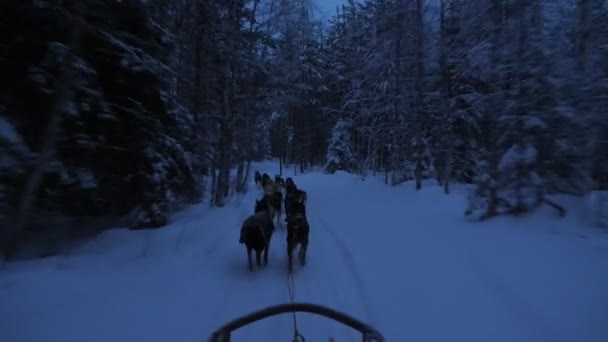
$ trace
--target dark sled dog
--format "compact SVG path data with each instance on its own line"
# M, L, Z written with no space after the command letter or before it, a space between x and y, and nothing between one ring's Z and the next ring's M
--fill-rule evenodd
M274 182L280 185L282 187L280 188L285 188L285 181L281 176L277 175L275 175L275 177Z
M262 176L262 178L261 183L264 188L272 181L270 177L267 173L264 173Z
M262 261L261 259L263 251L263 265L267 265L268 261L268 254L272 235L275 230L275 226L268 210L268 207L259 201L256 200L255 213L247 218L243 223L241 229L239 243L245 244L248 257L248 266L250 271L253 271L252 250L255 250L256 254L256 262L258 267L262 267Z
M292 272L293 256L294 249L299 245L298 258L302 266L304 266L306 262L306 257L309 240L309 235L310 227L306 217L303 213L305 210L304 204L300 202L291 202L288 208L288 214L286 219L287 223L287 242L288 268L289 272Z
M262 176L259 171L255 171L254 178L256 186L259 188L262 186Z
M284 207L285 207L286 215L288 214L287 211L289 206L293 203L300 203L305 206L307 198L307 194L305 191L298 189L294 189L296 190L288 191L286 195ZM305 215L306 215L304 211L303 213Z
M285 201L285 207L286 217L285 222L288 222L289 217L300 214L301 215L306 216L306 209L305 204L302 197L296 195L298 194L294 194L290 197L287 197Z
M264 189L265 193L261 201L268 207L268 211L275 222L279 224L282 211L283 194L279 185L275 182L271 182L266 184Z
M285 189L287 193L290 193L295 191L298 189L295 183L291 177L287 177L285 181Z

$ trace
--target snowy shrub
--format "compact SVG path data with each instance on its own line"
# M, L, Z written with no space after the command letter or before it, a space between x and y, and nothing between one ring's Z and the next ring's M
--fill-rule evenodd
M531 144L516 144L507 150L503 155L498 166L501 177L499 180L500 197L507 202L510 209L516 212L525 212L540 204L538 196L542 183L540 178L534 169L537 162L538 154L537 150Z
M350 171L355 170L357 165L357 158L353 150L350 132L350 125L347 121L340 119L336 123L332 131L331 137L329 141L325 164L324 168L326 172L332 174L339 170Z
M434 165L434 159L429 145L426 139L416 137L411 140L411 144L410 146L412 153L399 164L398 172L393 174L392 183L394 185L407 181L415 179L417 170L419 171L422 179L427 179L435 176L436 172Z
M496 186L496 182L490 175L488 168L488 163L485 161L478 161L476 167L476 176L473 181L476 185L468 195L468 206L465 212L465 216L474 221L483 219L487 213L490 205L490 198L491 200L490 191Z

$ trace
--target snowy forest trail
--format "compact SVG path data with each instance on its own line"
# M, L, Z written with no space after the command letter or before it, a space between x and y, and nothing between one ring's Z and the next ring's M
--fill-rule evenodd
M294 300L325 305L348 313L364 320L370 320L369 303L365 302L366 293L360 287L361 279L349 248L338 238L332 227L324 223L322 216L327 205L323 200L324 185L315 181L319 178L303 176L294 178L297 185L308 192L307 213L311 227L310 244L308 249L307 264L302 267L294 260ZM280 225L272 237L268 268L251 273L246 270L245 253L241 245L236 248L231 242L221 249L221 253L231 254L234 264L229 267L238 270L236 273L234 293L229 297L229 302L223 303L218 315L225 321L248 312L274 304L290 302L288 282L286 247L286 233L283 213ZM340 324L316 315L301 313L296 315L298 330L310 341L326 341L330 335L338 341L348 341L360 339L360 334ZM292 315L280 315L244 328L234 333L234 338L239 341L280 340L288 340L293 334L294 329ZM272 176L276 173L276 165L270 164L268 169L261 167L260 172L266 172ZM252 190L259 198L262 193L260 189L254 189L252 184ZM254 199L247 199L252 209Z
M320 236L314 242L328 238L338 251L340 262L336 267L350 272L353 306L345 309L375 325L389 337L401 340L441 341L453 339L476 341L568 341L582 339L599 342L598 336L608 336L599 315L606 312L591 296L583 294L572 285L577 282L568 275L576 274L577 279L597 280L602 284L607 285L608 277L597 275L608 260L606 253L596 254L585 241L529 232L529 236L523 236L521 231L507 232L501 229L493 232L473 226L463 230L462 213L464 197L442 195L439 186L418 193L411 189L389 189L380 187L376 178L362 181L360 177L340 173L323 183L318 177L304 175L296 181L311 193L309 203L312 231ZM602 289L596 282L589 290L597 295ZM595 300L608 304L608 296L601 294ZM573 319L573 311L591 320ZM570 261L563 255L567 250L575 257ZM586 259L587 265L577 265L581 258Z
M290 169L285 176L292 176L297 185L308 193L307 212L311 228L307 265L294 265L295 300L325 305L347 313L377 327L389 341L521 341L526 342L605 341L608 336L608 297L607 252L605 240L550 233L533 228L543 224L558 232L573 222L532 218L496 221L478 225L463 223L464 196L456 187L453 195L446 196L431 181L418 193L409 186L387 187L373 176L366 179L341 172L329 176L313 171L293 177ZM245 247L237 242L241 222L253 212L255 198L262 196L251 180L249 193L230 202L225 208L209 209L205 203L188 208L175 215L168 228L146 231L113 230L63 256L14 264L0 274L0 329L7 341L21 342L124 341L203 341L213 329L239 316L267 306L289 302L285 230L283 225L273 234L267 267L251 273L247 268ZM234 332L234 341L289 341L293 335L292 316L287 314L271 317ZM298 329L310 341L325 341L332 335L337 342L358 340L359 334L328 319L310 314L297 314ZM255 168L272 176L278 171L276 163L260 163Z

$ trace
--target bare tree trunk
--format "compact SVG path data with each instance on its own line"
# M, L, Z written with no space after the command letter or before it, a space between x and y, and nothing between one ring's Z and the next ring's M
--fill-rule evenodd
M223 116L220 122L220 143L219 172L214 204L220 207L224 206L230 187L230 172L232 164L232 147L234 139L234 130L235 114L233 108L234 95L236 91L236 82L238 70L238 56L240 36L241 34L242 1L233 0L230 7L228 17L228 21L225 28L228 32L226 37L230 43L227 49L228 58L225 62L223 79L224 78L222 101L223 112Z
M501 103L501 98L500 94L502 90L500 79L499 70L501 61L500 50L501 45L502 27L504 20L504 13L501 0L493 0L494 3L492 16L493 26L491 34L492 46L490 54L490 61L493 68L491 75L492 79L489 83L494 86L490 101L490 105L486 113L488 142L487 150L488 172L489 176L494 180L489 186L489 191L488 206L484 216L489 217L496 216L498 211L498 189L496 183L499 174L498 165L499 161L498 140L498 116L497 112L499 112Z
M442 115L445 121L448 126L441 144L445 152L444 157L444 167L441 184L442 183L445 194L449 194L450 179L452 164L453 145L452 143L453 139L451 139L453 128L451 124L450 111L450 76L448 71L447 58L446 53L448 49L446 39L445 16L445 12L446 8L445 3L446 0L440 0L440 34L439 61L441 76L441 82L440 91Z
M237 193L242 193L242 187L241 185L244 173L245 173L245 164L243 163L238 163L237 170L237 172L235 180L235 188Z
M580 78L587 80L591 79L590 65L591 36L591 21L592 16L590 0L578 0L577 6L578 12L578 18L576 40L576 54L581 72ZM598 104L592 105L594 101L582 100L576 104L580 112L585 113L589 113L591 117L589 121L592 123L591 135L588 139L589 143L589 150L596 156L601 156L605 154L604 150L606 149L601 142L601 133L603 125L601 123L593 124L594 123L598 121L598 117L594 115L598 110L594 107ZM591 175L590 179L596 178L595 175L601 168L600 158L596 157L590 164L590 171ZM591 183L588 187L592 187Z
M373 140L371 136L367 136L367 140L364 163L362 173L363 176L367 176L367 175L370 170L370 169L375 168L374 163L372 148L372 144ZM375 169L373 172L375 176Z
M230 173L232 158L231 159L232 141L232 128L227 121L231 119L229 117L225 117L220 124L220 139L219 168L215 193L214 204L219 207L225 206L225 201L229 191L230 183ZM225 115L229 115L229 107L225 107ZM224 106L229 105L227 100L225 100Z
M447 149L445 155L445 164L444 175L443 180L444 178L443 185L444 193L449 195L450 191L450 181L452 169L453 150L452 146L447 146Z
M423 0L416 0L416 8L415 12L416 18L416 65L416 115L421 118L423 108L425 68L424 63L424 31L423 8ZM422 157L419 153L416 161L415 178L416 190L420 190L422 187ZM417 134L423 134L421 132Z
M582 71L586 72L588 69L590 38L591 31L590 30L590 0L578 0L579 19L578 23L576 45L579 62Z
M210 198L211 196L210 204L214 206L215 200L215 195L217 188L217 172L218 168L217 163L217 158L214 158L214 161L212 167L210 168L212 177L211 181Z
M192 98L191 101L192 111L194 115L194 121L196 125L196 129L198 130L200 126L201 104L201 96L204 94L202 90L202 79L203 73L202 69L203 65L203 52L202 35L199 27L199 32L195 33L194 54L193 86L193 90L191 93Z
M36 158L26 179L23 191L19 200L13 222L3 247L6 258L12 257L19 247L23 237L23 232L27 223L28 216L35 203L35 195L38 191L48 164L52 161L61 127L63 113L73 99L73 87L75 76L74 62L75 52L78 48L84 28L78 16L82 14L82 5L76 4L76 13L68 13L72 25L72 29L67 42L67 47L59 77L55 83L56 95L49 116L49 121L43 136L41 149Z
M247 191L247 187L246 185L250 175L251 169L252 160L250 158L246 163L245 172L243 180L243 184L244 184L243 188L243 192L245 192Z
M219 171L217 177L217 181L214 200L214 205L221 207L225 205L225 201L229 191L231 162L232 142L232 127L229 122L232 120L231 105L231 101L230 92L232 85L230 81L230 66L226 65L225 80L223 95L223 117L221 120L219 133L220 137L219 148L219 156L218 160Z
M249 176L250 172L251 160L246 161L248 162L243 162L239 164L237 171L236 188L236 192L242 194L246 192L247 188L247 183Z
M415 168L415 190L420 190L422 187L422 166L420 162L417 162Z
M401 127L398 123L401 115L400 104L399 100L401 93L401 45L403 32L402 17L400 14L398 21L399 28L396 32L395 57L394 63L395 65L395 71L393 109L393 121L394 127ZM394 128L391 143L392 146L391 151L391 161L393 172L391 182L393 186L396 185L397 179L397 173L399 169L399 164L401 160L400 152L403 147L400 143L400 135L401 131L395 128ZM404 9L398 9L401 11Z
M385 171L385 175L384 179L385 185L388 185L389 183L389 172L390 172L388 159L387 157L388 151L385 149L384 153L383 151L384 161Z

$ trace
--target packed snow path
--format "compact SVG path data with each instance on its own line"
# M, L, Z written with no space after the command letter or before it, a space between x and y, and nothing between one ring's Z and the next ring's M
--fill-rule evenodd
M500 219L482 224L464 224L462 214L465 200L458 188L449 196L442 195L440 187L432 186L415 193L410 185L387 189L379 180L340 173L330 176L314 172L293 177L297 185L308 192L308 213L311 229L307 266L294 265L296 300L327 305L375 325L389 341L523 341L578 341L608 341L608 244L605 236L577 228L576 207L564 221L543 213L524 219ZM65 256L12 264L0 271L0 333L4 342L204 341L212 330L235 317L269 305L288 302L285 232L282 226L272 237L268 268L253 272L247 271L245 248L237 242L240 222L253 211L254 199L262 193L251 182L250 193L221 209L209 209L203 204L176 214L170 227L154 231L112 230ZM293 333L291 315L281 315L248 326L234 333L234 341L290 341ZM340 341L357 341L360 335L322 317L298 313L298 328L308 341L326 341L329 335ZM273 176L277 171L276 164L264 163L255 167Z

